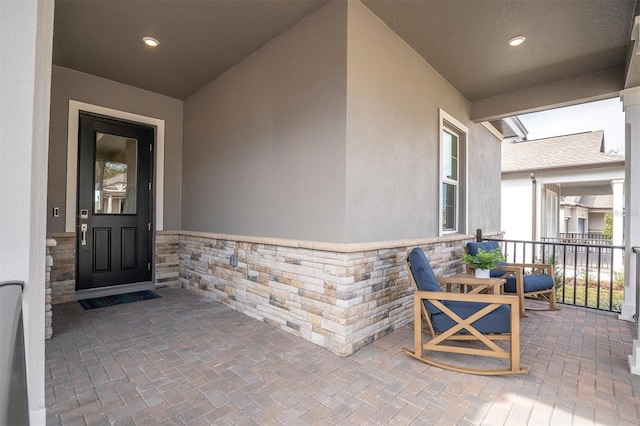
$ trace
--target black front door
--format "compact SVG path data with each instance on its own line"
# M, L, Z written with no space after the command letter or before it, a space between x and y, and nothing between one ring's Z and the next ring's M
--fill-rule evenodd
M79 118L77 220L77 260L76 291L133 283L151 282L151 236L152 146L155 135L152 127L81 113Z

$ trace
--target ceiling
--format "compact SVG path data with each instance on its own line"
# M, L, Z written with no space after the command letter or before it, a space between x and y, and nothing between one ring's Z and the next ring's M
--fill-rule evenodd
M636 4L635 0L362 0L364 4L404 40L471 102L613 69L619 69L621 85L625 77L624 72ZM56 0L53 64L99 76L180 99L185 98L326 4L328 0L62 0ZM507 39L520 34L528 38L522 46L513 49L507 45ZM141 41L143 36L153 36L162 43L155 50L144 46Z

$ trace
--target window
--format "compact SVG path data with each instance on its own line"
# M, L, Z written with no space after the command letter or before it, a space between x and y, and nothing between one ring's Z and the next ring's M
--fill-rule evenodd
M441 153L440 160L441 179L440 190L440 234L460 232L466 232L466 136L468 132L467 128L458 121L444 111L440 110L440 149Z
M458 201L457 203L458 193L458 163L459 137L445 128L442 134L442 150L443 154L442 161L443 172L442 181L442 227L443 231L457 231L457 220L456 216Z
M578 218L578 233L581 234L585 234L586 224L586 218Z

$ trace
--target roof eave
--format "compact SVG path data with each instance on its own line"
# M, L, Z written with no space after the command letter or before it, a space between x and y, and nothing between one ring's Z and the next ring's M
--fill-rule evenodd
M586 169L607 168L614 167L625 166L625 162L624 160L618 161L602 163L597 163L577 165L564 166L558 167L538 168L520 169L515 170L501 171L502 175L526 173L529 173L542 171L547 172L566 171Z

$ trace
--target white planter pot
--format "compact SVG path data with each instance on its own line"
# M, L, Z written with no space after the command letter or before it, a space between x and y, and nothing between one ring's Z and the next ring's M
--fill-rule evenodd
M490 278L490 269L475 269L475 277L478 278Z

